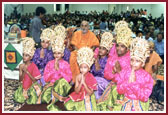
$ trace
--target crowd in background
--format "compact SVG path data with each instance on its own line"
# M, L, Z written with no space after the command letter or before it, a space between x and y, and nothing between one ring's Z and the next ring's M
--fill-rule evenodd
M164 44L164 16L162 13L161 16L157 18L153 18L151 14L150 13L147 17L147 10L145 9L143 10L142 8L137 10L133 9L131 10L133 11L129 11L123 12L122 10L120 14L119 14L112 12L111 14L106 11L103 10L101 13L96 11L92 11L88 13L87 11L83 11L81 12L79 11L71 12L67 10L64 14L49 14L45 13L41 20L44 27L45 28L52 27L50 26L61 24L66 28L71 27L75 27L80 29L80 25L82 21L83 20L84 20L88 21L90 26L90 30L94 31L96 35L101 33L102 32L97 32L94 30L107 31L113 31L116 23L117 22L121 20L125 20L129 25L130 28L134 33L132 37L135 38L136 36L141 37L139 36L146 38L147 40L151 40L156 44L154 45L160 44L157 49L161 50ZM17 13L16 8L10 16L6 16L6 14L4 14L4 30L6 34L9 32L10 28L13 24L17 24L21 29L22 30L26 30L27 32L27 37L31 36L30 26L34 17L37 16L35 12L31 13L27 13L23 15ZM159 50L157 52L162 58L164 61L164 49L161 54ZM155 43L157 42L157 38L161 39L162 42Z
M82 20L86 20L89 22L90 28L91 30L96 29L109 30L113 30L114 28L115 23L120 20L123 20L123 17L130 25L130 27L133 31L135 33L142 31L143 36L144 35L148 32L150 32L150 36L154 39L155 39L157 34L160 33L164 34L164 16L162 13L161 16L157 18L153 18L151 14L150 13L148 17L147 15L147 11L142 9L135 11L134 9L131 11L121 12L120 14L114 13L109 14L107 11L103 11L100 13L96 11L92 11L89 13L85 12L87 13L77 11L73 12L67 11L63 14L45 14L45 15L42 20L43 25L45 25L45 27L49 27L52 25L56 25L60 23L62 23L64 27L80 27L80 24ZM29 28L32 20L35 15L35 13L27 13L24 15L17 14L15 10L14 11L10 16L8 16L4 15L4 18L5 26L14 24L18 24L21 28L22 30L25 29L29 31ZM9 31L7 28L5 31Z

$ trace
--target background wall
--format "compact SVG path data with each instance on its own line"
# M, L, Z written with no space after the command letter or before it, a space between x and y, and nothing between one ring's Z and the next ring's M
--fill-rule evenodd
M69 6L69 10L74 12L76 10L81 12L82 14L83 10L85 13L86 11L88 12L96 10L98 12L102 12L103 10L107 11L106 10L110 13L112 13L114 10L116 14L120 14L122 12L120 11L126 12L128 6L130 11L134 8L135 10L140 9L142 8L143 10L146 9L147 11L147 15L149 15L151 13L153 17L159 17L163 12L164 14L164 4L159 3L157 4L70 4ZM61 4L61 11L54 11L54 4L22 4L24 5L19 4L21 5L18 10L18 12L21 12L23 14L27 13L31 13L35 12L36 7L40 6L44 7L47 11L47 14L60 13L64 13L65 11L65 4ZM10 13L14 11L12 11L14 6L17 6L17 4L5 4L4 7L4 11L6 14L10 14ZM55 8L56 10L56 6L55 4ZM115 7L115 10L114 9Z
M35 9L39 6L41 6L45 8L47 12L47 13L52 14L54 13L54 5L52 4L24 4L23 7L23 14L27 13L31 13L35 12Z
M82 12L83 11L87 11L89 13L91 11L95 11L96 10L98 12L102 12L103 10L107 11L106 10L108 11L108 4L70 4L70 11L75 11L76 10Z
M164 15L164 4L152 4L151 7L151 13L153 17L158 17L163 13ZM166 13L166 12L165 11L165 13Z

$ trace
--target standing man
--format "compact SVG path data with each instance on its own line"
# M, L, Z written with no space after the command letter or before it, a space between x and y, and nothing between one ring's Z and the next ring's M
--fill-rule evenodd
M36 48L39 48L40 46L40 39L41 31L44 27L41 20L44 16L46 12L45 8L41 7L37 7L36 10L36 15L32 20L32 22L30 28L31 34L33 38L36 43Z
M80 72L79 67L77 63L77 52L80 48L85 47L86 47L86 46L91 48L94 49L98 46L99 46L99 42L97 38L94 33L89 30L89 23L86 21L82 21L81 26L81 30L75 32L72 38L71 44L73 48L74 51L71 52L70 61L70 65L72 73L72 77L73 75L72 79L74 83L76 78L76 77Z
M154 42L155 44L155 51L158 53L162 60L162 64L164 64L164 43L163 34L162 33L158 33L157 38Z

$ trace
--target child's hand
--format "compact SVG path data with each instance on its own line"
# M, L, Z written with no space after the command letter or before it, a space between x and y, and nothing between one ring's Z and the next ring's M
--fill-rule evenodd
M115 73L119 73L121 71L121 67L119 62L117 61L115 62L114 71Z
M55 66L54 66L57 71L59 70L59 61L56 57L55 62Z
M100 70L99 58L97 57L95 60L95 65L96 71Z
M136 81L135 71L136 70L132 69L130 77L129 76L129 81L127 82L131 83Z
M82 80L81 79L82 84L85 84L85 78L83 74L81 74Z
M22 71L23 69L23 72L27 73L28 71L27 72L27 67L28 66L24 65Z

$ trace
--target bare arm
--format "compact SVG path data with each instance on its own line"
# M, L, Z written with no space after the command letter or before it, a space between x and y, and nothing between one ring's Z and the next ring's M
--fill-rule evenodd
M76 78L75 87L75 92L78 93L80 92L82 86L82 82L80 78L82 76L78 75Z
M24 74L23 69L23 65L22 63L19 67L19 81L21 82L23 80L25 72Z

